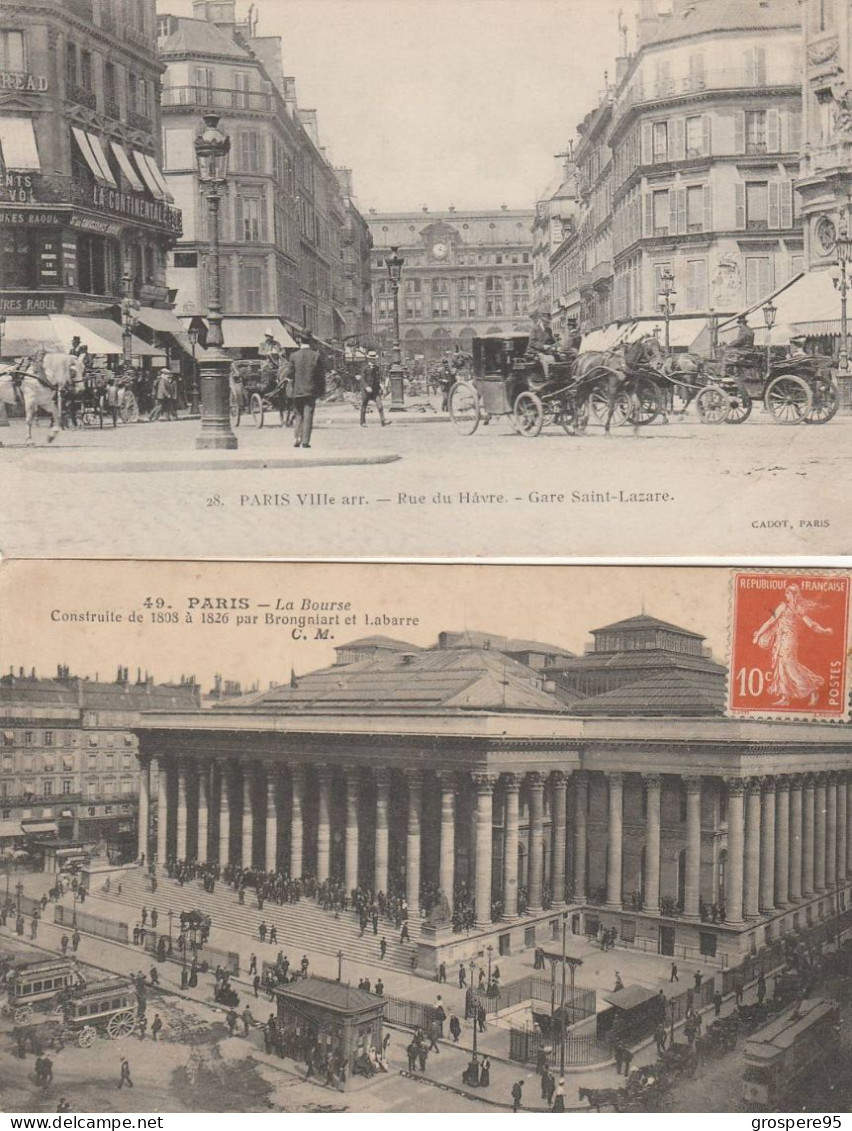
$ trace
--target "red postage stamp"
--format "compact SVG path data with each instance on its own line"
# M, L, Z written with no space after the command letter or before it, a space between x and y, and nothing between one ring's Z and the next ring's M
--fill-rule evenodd
M729 708L732 714L771 717L806 717L841 720L848 718L847 649L850 576L844 574L769 571L734 573L732 630L729 683Z

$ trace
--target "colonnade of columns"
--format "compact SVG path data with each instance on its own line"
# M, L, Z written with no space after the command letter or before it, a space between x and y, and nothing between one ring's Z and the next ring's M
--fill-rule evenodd
M151 809L151 774L158 771L157 859L175 857L259 867L272 873L286 857L291 877L305 875L305 782L314 790L315 873L319 883L331 878L333 767L320 765L308 779L305 766L288 765L288 813L281 803L284 767L276 763L239 763L239 774L230 760L191 760L181 756L143 764L139 800L139 854L147 853ZM850 776L835 772L727 779L727 854L725 898L727 924L736 925L800 902L852 878ZM491 923L495 787L500 781L502 813L502 918L518 918L520 794L524 784L528 803L527 912L534 914L543 910L545 840L550 837L551 907L564 907L569 889L578 904L587 898L589 773L580 770L573 775L573 814L569 830L567 774L530 772L526 774L477 772L472 775L440 773L437 780L439 811L438 837L437 885L452 905L456 877L458 805L460 791L473 791L470 870L477 926ZM361 769L343 767L342 877L347 891L365 883L376 891L389 890L391 771L373 770L372 876L359 875L365 778ZM703 791L719 779L692 774L681 778L685 795L683 917L700 920ZM411 912L420 909L424 796L424 771L405 769L405 894ZM644 774L644 911L660 912L662 774ZM624 843L624 772L608 772L606 905L615 909L622 907ZM265 816L255 820L255 799L265 795ZM573 874L565 876L570 834ZM288 816L288 843L280 834ZM545 818L545 794L549 800L549 828ZM218 797L218 813L210 814L213 799Z

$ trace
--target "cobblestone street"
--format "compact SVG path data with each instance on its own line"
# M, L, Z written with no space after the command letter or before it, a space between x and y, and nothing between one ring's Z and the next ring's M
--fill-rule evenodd
M219 465L193 469L194 443L199 426L196 420L64 433L48 448L44 429L37 432L37 448L23 447L23 426L17 421L1 434L5 489L0 518L0 548L8 556L274 556L621 555L627 545L635 555L813 555L850 549L846 488L852 464L845 436L849 420L840 416L824 427L782 427L757 411L746 425L709 427L691 418L638 430L617 429L608 439L598 427L579 439L550 429L534 440L516 436L502 419L468 437L460 436L446 419L414 412L392 416L393 426L382 430L374 414L362 429L352 408L336 406L319 410L311 454L292 449L291 433L242 421L237 452L214 453ZM301 456L311 467L264 468L264 461ZM316 466L326 458L341 462L338 466ZM238 459L254 465L228 470ZM134 470L114 471L130 461Z

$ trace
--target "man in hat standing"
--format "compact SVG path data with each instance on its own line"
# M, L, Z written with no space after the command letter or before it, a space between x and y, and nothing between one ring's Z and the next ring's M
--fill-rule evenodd
M375 402L379 415L381 424L384 428L390 422L385 419L382 395L381 374L376 358L377 353L370 351L360 382L361 399L360 418L360 427L366 427L366 414L368 405L371 400Z
M169 402L171 395L171 372L166 366L159 371L155 386L155 407L149 418L151 422L158 420L164 412L168 418Z
M322 355L314 346L313 337L310 331L305 331L302 336L300 347L289 359L286 369L286 378L291 381L295 415L294 424L295 436L294 447L310 448L316 399L325 395L325 370Z

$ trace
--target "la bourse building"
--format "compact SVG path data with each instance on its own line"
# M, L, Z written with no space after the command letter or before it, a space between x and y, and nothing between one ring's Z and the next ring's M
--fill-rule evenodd
M852 741L848 728L812 722L737 719L725 717L726 673L695 632L642 615L592 631L594 643L581 657L549 644L474 633L441 633L435 646L425 649L377 635L339 647L335 665L244 700L207 711L146 712L137 730L141 765L139 854L226 862L403 893L409 902L419 970L433 972L439 962L464 961L491 945L502 955L560 938L563 914L576 934L615 927L622 945L701 963L729 966L770 940L846 909L852 882ZM476 927L467 934L421 922L419 914L438 890L452 900L474 900Z
M126 293L125 275L130 273L132 296L148 307L167 304L166 253L181 231L180 211L174 207L160 168L159 84L162 67L156 56L155 0L4 0L0 19L0 311L7 319L64 312L83 315L109 311ZM14 323L6 327L7 337L27 337L26 328Z

